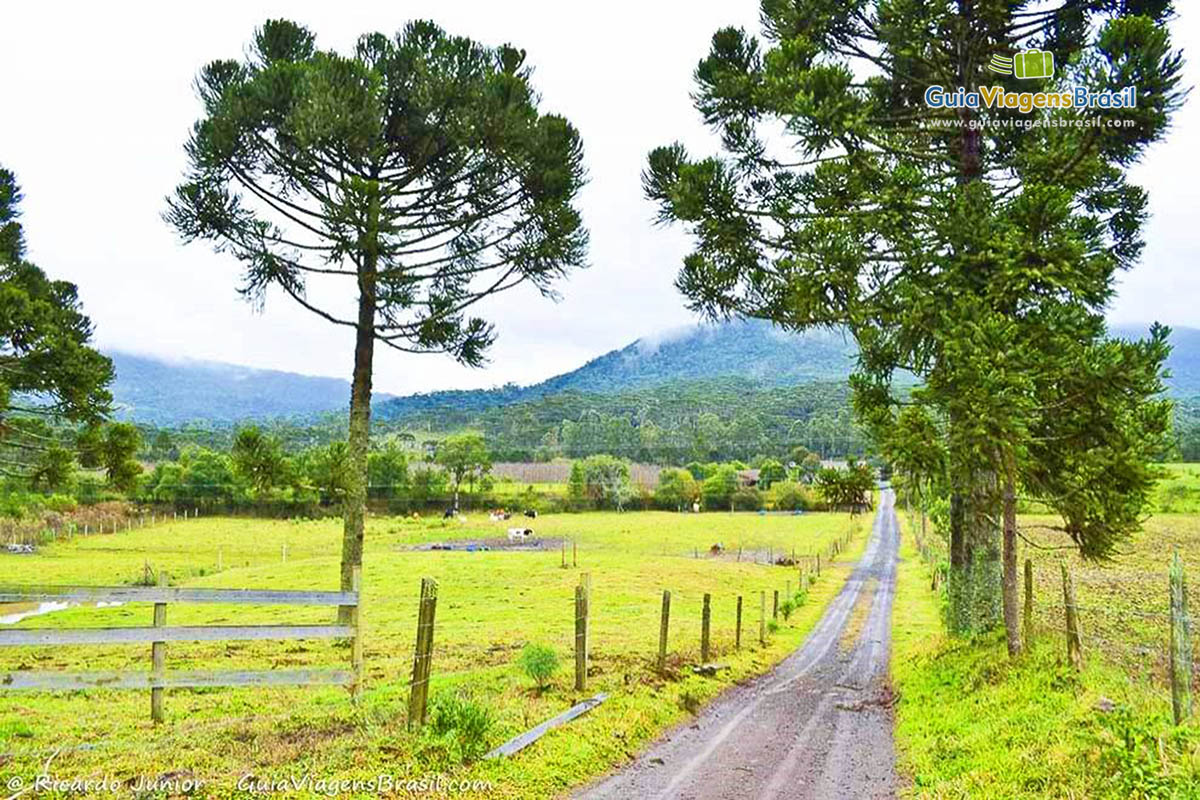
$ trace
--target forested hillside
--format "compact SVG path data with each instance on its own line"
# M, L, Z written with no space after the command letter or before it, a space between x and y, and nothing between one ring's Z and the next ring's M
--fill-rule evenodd
M224 363L186 360L173 361L122 352L108 352L117 373L112 389L119 419L173 426L199 420L224 423L253 418L310 417L347 406L350 390L348 381L333 378L309 376L280 371L256 369Z
M461 410L412 413L399 422L379 422L379 430L436 431L470 428L483 431L496 458L519 461L544 460L561 456L575 458L606 452L646 463L679 464L694 460L750 459L764 455L786 459L793 448L800 445L825 457L863 453L867 442L853 422L846 381L814 382L791 386L771 386L740 378L715 378L706 380L676 381L656 386L607 393L568 391L508 406L476 411Z
M641 340L593 360L580 368L535 385L376 398L376 432L405 432L420 441L454 429L475 428L485 432L498 457L520 460L606 452L659 463L681 463L696 458L748 458L758 454L784 455L791 446L801 445L827 456L862 452L865 443L851 425L846 378L853 368L855 350L835 331L786 334L760 321L745 321L695 327L653 340ZM120 417L159 427L190 426L183 438L221 445L229 438L229 423L250 419L273 420L284 440L300 445L343 437L348 384L341 380L204 362L171 362L114 352L117 379L114 390ZM1169 361L1172 391L1178 396L1178 437L1184 458L1200 458L1200 331L1186 328L1173 331L1174 350ZM1117 326L1112 335L1130 338L1145 335L1141 327Z

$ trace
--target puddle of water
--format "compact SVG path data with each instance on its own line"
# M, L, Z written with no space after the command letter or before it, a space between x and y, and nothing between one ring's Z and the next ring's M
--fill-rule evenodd
M26 619L48 614L75 606L80 604L66 601L48 601L36 603L18 603L0 604L0 611L10 612L0 615L0 625L11 625ZM113 607L123 605L121 601L102 601L95 604L97 608Z
M0 624L14 624L28 618L39 616L68 608L72 604L68 602L56 601L49 602L4 604L1 608L14 612L0 615Z

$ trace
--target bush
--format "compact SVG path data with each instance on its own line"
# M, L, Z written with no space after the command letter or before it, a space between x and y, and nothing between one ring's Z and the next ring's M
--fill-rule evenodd
M768 501L773 510L784 511L803 511L812 509L813 503L809 493L801 484L794 482L780 482L773 485L768 494Z
M531 643L525 646L518 661L519 665L530 679L534 681L540 691L544 691L552 678L559 668L558 658L554 650L549 646Z
M455 694L438 694L431 700L430 730L432 734L453 743L452 753L456 751L458 761L463 762L475 760L486 752L486 738L494 723L494 718L490 710L482 704Z
M741 511L756 511L763 508L763 502L762 495L757 489L748 487L739 489L732 495L731 502L734 509Z
M776 619L772 619L767 622L767 629L768 633L773 634L777 633L781 627Z
M785 620L788 620L796 607L795 600L789 599L782 602L779 609Z

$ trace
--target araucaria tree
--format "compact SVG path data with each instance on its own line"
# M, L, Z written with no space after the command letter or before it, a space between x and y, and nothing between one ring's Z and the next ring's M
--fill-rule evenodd
M1159 330L1145 343L1107 342L1102 314L1118 271L1133 265L1141 252L1146 193L1127 180L1126 170L1164 131L1179 102L1180 57L1168 40L1169 3L1162 0L1067 0L1055 3L975 0L936 3L919 0L763 0L766 46L740 29L721 30L696 71L698 108L723 141L724 156L695 159L679 144L652 151L644 180L647 195L660 204L661 220L688 224L697 242L677 281L695 307L711 314L760 316L789 328L838 324L853 332L861 351L855 406L893 460L940 469L919 479L949 497L951 627L962 632L987 627L999 619L1002 573L1005 617L1015 622L1015 507L1021 490L1052 503L1085 556L1104 557L1129 530L1151 481L1146 461L1160 443L1168 414L1152 399L1159 390L1165 331ZM899 403L891 391L892 375L903 368L925 383L912 399L922 415L888 441ZM990 68L1029 49L1044 50L1041 77L998 73ZM1064 104L1061 97L1097 97L1134 91L1137 105ZM1020 94L1049 92L1058 98L1021 109ZM982 91L1014 93L1016 104L982 100ZM911 432L936 430L938 442L914 442ZM1132 379L1106 382L1124 369Z
M61 443L61 423L97 424L109 410L112 399L108 387L114 377L111 361L91 347L92 324L83 313L74 284L53 280L26 259L23 230L19 220L20 189L12 172L0 167L0 476L31 480L44 488L58 488L71 468L71 452Z
M563 117L539 113L524 52L510 46L488 47L448 34L429 22L412 22L397 35L365 34L348 55L317 49L313 34L292 22L268 21L257 33L247 61L215 61L201 70L196 86L205 110L186 147L191 171L170 201L166 218L187 241L204 238L245 265L244 294L260 304L273 286L325 321L352 331L355 343L349 431L350 480L345 505L342 582L345 587L362 554L373 355L376 342L409 353L447 353L464 364L479 365L494 337L492 325L468 313L479 300L528 282L548 295L553 281L584 262L587 236L573 202L583 180L581 140Z

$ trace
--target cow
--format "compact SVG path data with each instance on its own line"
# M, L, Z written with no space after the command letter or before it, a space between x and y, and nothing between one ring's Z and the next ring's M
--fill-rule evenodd
M529 528L509 528L507 532L509 541L512 542L525 541L534 536L534 531Z
M528 518L536 519L539 513L534 509L528 509L524 511L524 516Z

